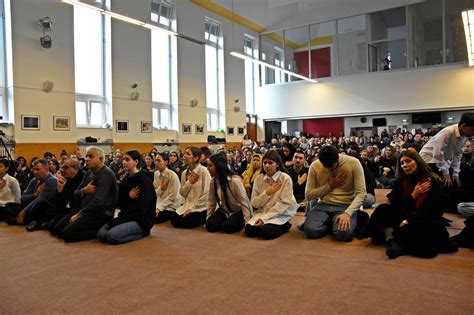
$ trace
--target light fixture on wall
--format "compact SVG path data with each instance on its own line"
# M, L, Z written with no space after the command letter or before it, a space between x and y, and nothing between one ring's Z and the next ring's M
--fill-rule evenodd
M464 27L466 39L467 50L468 56L469 66L473 66L474 64L474 9L470 9L472 10L466 10L462 12L462 16Z
M143 27L152 30L158 30L165 33L174 36L202 45L206 44L204 42L188 36L163 28L153 24L146 23L142 21L108 10L76 0L62 0L63 3L69 4L75 6L80 6L88 8L97 11L106 16L110 16L112 18L128 23Z

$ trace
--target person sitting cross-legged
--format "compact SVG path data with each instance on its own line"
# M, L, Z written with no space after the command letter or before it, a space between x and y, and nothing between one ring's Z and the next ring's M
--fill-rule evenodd
M449 235L441 220L443 212L440 193L441 181L440 177L431 170L414 148L410 148L400 154L396 173L397 177L392 190L387 197L391 204L382 204L376 208L369 220L368 231L374 245L387 243L386 253L389 258L393 259L406 254L424 258L433 258L440 252L452 252L457 251L457 246L449 239Z

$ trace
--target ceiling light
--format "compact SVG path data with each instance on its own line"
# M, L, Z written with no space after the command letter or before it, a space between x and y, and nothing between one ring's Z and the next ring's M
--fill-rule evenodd
M474 64L474 10L470 9L472 10L466 10L462 12L462 16L464 27L466 39L467 50L468 56L469 66L473 66Z
M254 58L248 55L243 54L238 52L233 51L229 53L235 57L245 60L248 60L256 64L261 65L274 70L283 72L284 73L297 78L305 80L309 82L315 83L319 82L310 78L282 68L276 66L260 60Z
M205 44L204 42L190 37L185 35L180 34L164 28L151 24L120 14L91 5L84 3L78 0L62 0L62 2L72 5L76 5L81 6L97 11L106 16L128 23L143 27L152 30L157 30L179 38L185 39L201 45Z

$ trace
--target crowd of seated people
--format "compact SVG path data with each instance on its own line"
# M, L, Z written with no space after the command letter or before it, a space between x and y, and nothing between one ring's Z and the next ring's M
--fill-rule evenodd
M413 134L396 130L390 134L385 129L379 137L375 132L367 138L364 134L335 137L331 135L325 136L272 139L269 144L246 141L242 149L220 146L216 152L210 147L187 147L183 153L176 151L159 152L155 149L145 153L134 150L105 153L98 147L88 147L84 159L79 149L69 155L63 149L58 160L52 152L45 152L42 158L34 158L30 165L22 155L15 161L0 158L0 219L11 225L25 225L27 231L45 230L69 243L93 239L112 244L119 244L137 240L147 236L154 225L169 221L173 227L189 229L204 225L209 232L242 233L249 237L275 239L289 231L297 211L305 211L305 220L297 227L311 240L330 234L338 241L349 242L355 237L371 237L373 244L387 244L387 257L394 258L407 254L423 257L433 257L442 252L455 252L458 246L472 247L474 240L474 155L469 137L474 136L474 115L462 116L459 123L442 130L417 131ZM466 217L466 227L460 235L450 239L441 215L447 210L442 199L446 188L456 199L457 212ZM376 205L375 187L390 188L389 204ZM376 208L370 218L363 208ZM438 146L443 147L444 157L437 154Z

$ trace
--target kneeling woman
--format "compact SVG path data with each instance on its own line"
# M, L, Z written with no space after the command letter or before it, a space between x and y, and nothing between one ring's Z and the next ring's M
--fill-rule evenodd
M370 219L368 228L369 234L374 244L388 243L386 254L389 258L393 259L406 254L427 258L435 257L440 252L449 252L456 251L457 247L449 241L449 235L440 220L442 216L440 193L440 178L434 173L430 169L420 156L415 149L410 148L400 154L397 169L397 177L392 190L387 196L391 204L383 204L376 208Z
M107 223L99 230L97 236L100 241L112 244L120 244L140 239L148 235L155 222L155 210L156 196L153 184L153 173L146 171L139 171L139 164L141 160L141 156L139 152L135 150L130 150L125 153L123 160L124 169L128 173L119 184L118 203L119 212L118 216Z
M209 232L213 232L222 231L226 233L234 233L242 230L246 222L250 219L252 211L252 207L245 190L242 180L239 175L234 175L230 170L227 164L226 155L219 153L211 156L208 162L208 171L213 178L211 182L208 203L208 208L206 226Z
M201 150L196 147L189 147L185 149L184 157L184 161L188 168L187 170L182 173L180 194L183 198L183 205L176 210L171 219L171 223L174 227L190 229L203 225L206 221L208 198L211 178L209 173L206 168L199 163L201 156Z
M245 227L245 232L248 237L255 237L259 236L265 239L273 239L278 237L285 233L290 229L292 219L296 213L298 207L295 199L293 195L293 184L291 178L286 172L280 156L276 150L271 150L263 155L263 173L257 176L253 188L251 198L251 204L255 210L254 214Z

